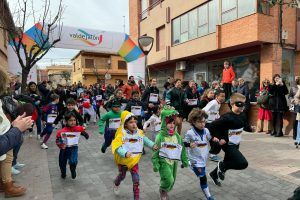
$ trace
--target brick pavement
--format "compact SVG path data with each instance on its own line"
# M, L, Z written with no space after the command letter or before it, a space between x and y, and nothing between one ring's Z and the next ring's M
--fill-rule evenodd
M106 199L110 200L117 199L121 200L132 199L132 184L130 174L128 174L125 180L121 185L120 197L114 197L112 190L112 182L117 174L117 170L114 163L110 148L105 155L100 152L100 147L104 137L98 135L96 126L90 126L87 130L91 135L90 140L86 141L82 136L80 143L79 152L78 176L76 180L72 180L68 170L66 180L61 180L58 162L58 155L59 151L54 142L54 137L52 137L47 151L39 149L38 143L33 139L27 139L21 152L20 161L24 161L27 165L22 174L16 177L16 181L28 186L28 194L23 199L86 200ZM249 134L245 133L242 141L241 150L246 156L249 162L249 166L246 170L240 171L227 171L225 181L221 187L214 186L209 178L210 191L217 199L228 200L250 200L254 199L265 200L286 200L300 183L300 163L300 150L294 148L291 138L286 137L282 138L275 138L262 134ZM176 183L172 192L170 192L170 199L186 200L193 199L205 199L199 188L199 182L192 172L188 169L179 169ZM147 153L142 159L140 163L140 178L141 200L152 200L159 199L158 189L159 185L159 174L152 171L151 157L150 150L146 149ZM208 171L215 167L216 163L208 162ZM51 179L52 188L48 185ZM189 128L186 123L184 129ZM41 168L38 163L43 163ZM50 172L50 178L46 175ZM48 159L48 164L44 163Z

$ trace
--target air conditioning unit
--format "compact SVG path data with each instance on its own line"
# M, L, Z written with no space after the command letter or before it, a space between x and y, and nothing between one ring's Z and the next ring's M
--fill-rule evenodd
M288 38L288 31L284 30L282 30L282 38L283 40L287 40Z
M179 71L186 71L187 69L187 65L186 61L180 61L176 63L176 70Z

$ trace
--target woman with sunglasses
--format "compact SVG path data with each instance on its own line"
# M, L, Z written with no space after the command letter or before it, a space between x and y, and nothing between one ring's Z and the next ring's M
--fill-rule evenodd
M266 122L267 128L267 134L271 134L272 128L272 113L270 109L269 101L270 81L266 79L262 82L262 87L260 88L260 92L258 98L257 96L257 100L259 107L258 119L257 128L257 132L263 132L264 124L264 122Z
M270 87L270 107L272 111L273 121L272 126L273 124L273 133L270 135L277 137L282 137L283 135L283 130L282 132L283 126L283 117L284 113L288 110L287 101L285 95L287 95L288 91L287 87L279 74L275 74L273 78L273 83Z

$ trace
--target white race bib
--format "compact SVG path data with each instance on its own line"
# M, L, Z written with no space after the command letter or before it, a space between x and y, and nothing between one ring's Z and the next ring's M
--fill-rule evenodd
M49 114L47 117L47 123L51 123L50 124L54 123L55 120L57 116L56 114Z
M158 102L158 94L150 93L149 102L156 103Z
M161 130L161 123L157 123L159 124L156 124L154 130L157 132Z
M188 99L188 104L189 106L193 106L197 105L198 101L198 99Z
M79 132L66 132L62 133L62 138L67 147L76 146L77 146L79 142L80 136L81 133Z
M97 95L96 98L97 101L101 101L102 99L102 95Z
M121 103L121 108L119 108L123 111L124 111L127 105L126 103Z
M123 137L123 143L122 147L128 151L134 154L139 154L143 152L143 137L142 137L138 135L125 135L127 136Z
M172 160L181 160L181 156L182 146L178 144L174 143L162 142L161 147L159 151L159 156Z
M241 135L243 131L243 128L239 129L229 129L228 134L229 139L229 143L235 144L236 145L240 144L241 140Z
M118 129L120 125L121 121L121 119L120 118L116 118L114 119L110 119L109 122L109 129Z
M131 112L136 116L141 116L142 107L140 106L131 106Z

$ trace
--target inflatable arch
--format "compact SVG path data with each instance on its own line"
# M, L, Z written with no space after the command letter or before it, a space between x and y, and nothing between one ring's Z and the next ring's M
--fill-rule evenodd
M145 57L143 53L139 47L134 43L128 35L124 33L112 32L97 30L64 26L63 26L60 32L57 28L51 31L49 42L50 42L59 37L59 33L61 40L55 44L55 48L82 50L90 52L95 52L111 54L118 54L127 62L128 76L134 76L138 79L145 80ZM41 44L41 36L45 38L46 36L42 31L42 26L40 23L36 23L35 25L25 32L23 38L22 42L30 49L33 45L37 44L37 45ZM9 71L13 73L20 72L21 68L18 62L17 56L13 50L11 46L8 49L8 61Z

